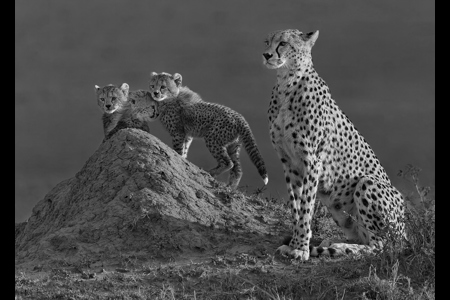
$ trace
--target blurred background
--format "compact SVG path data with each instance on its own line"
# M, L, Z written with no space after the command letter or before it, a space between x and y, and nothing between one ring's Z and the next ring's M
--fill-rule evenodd
M251 127L268 168L269 183L264 192L265 196L287 200L287 194L281 165L270 143L266 112L277 73L262 66L263 39L273 30L293 28L306 32L320 29L320 35L312 51L315 68L328 85L334 99L371 145L396 186L402 191L410 189L406 181L395 175L408 163L422 168L420 179L422 185L435 186L435 1L402 0L354 1L313 0L305 1L235 0L155 1L81 0L75 1L45 0L37 1L15 0L15 222L21 222L28 218L34 205L59 182L74 176L99 146L103 137L101 111L97 108L94 85L129 83L131 89L146 89L150 71L182 74L184 84L201 95L204 100L228 106L244 115ZM213 168L216 163L201 140L194 140L187 159L205 169ZM242 190L252 193L263 184L244 150L241 156L244 172ZM171 138L156 121L151 133L170 146Z

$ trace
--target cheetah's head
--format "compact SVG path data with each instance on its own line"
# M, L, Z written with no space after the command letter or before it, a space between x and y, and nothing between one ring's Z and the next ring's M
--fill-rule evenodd
M311 60L311 50L319 35L319 31L307 33L303 33L296 29L289 29L287 30L282 30L273 32L269 34L265 41L266 48L263 54L263 64L270 69L277 69L283 67L290 69L296 69L310 62Z
M129 86L127 83L123 83L119 88L114 85L110 84L102 88L96 85L95 86L96 93L97 99L97 103L99 107L104 113L111 114L118 110L122 109L127 102L127 98L129 90Z
M130 91L128 97L130 104L132 115L136 118L142 121L152 122L152 121L156 120L159 115L158 106L158 102L152 99L149 91L143 90L138 90L134 91Z
M176 73L173 75L164 72L160 73L152 72L150 78L149 87L150 93L153 99L157 101L162 101L167 98L176 98L178 95L182 80L182 76L180 74Z

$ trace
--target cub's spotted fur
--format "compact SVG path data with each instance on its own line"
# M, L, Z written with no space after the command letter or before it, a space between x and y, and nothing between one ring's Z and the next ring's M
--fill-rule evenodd
M318 37L318 32L303 33L295 29L277 31L269 34L265 42L267 47L263 55L263 62L268 69L277 69L277 81L273 89L268 114L271 141L282 163L290 200L293 222L293 235L288 244L277 248L281 253L305 260L320 254L338 255L353 252L371 251L381 246L383 241L380 232L389 224L400 236L404 234L404 201L402 195L392 186L387 174L368 143L331 97L329 88L313 67L311 49ZM311 220L317 195L328 209L336 223L343 229L349 240L355 241L359 244L335 243L323 242L321 247L310 247L311 229Z
M125 128L137 128L145 131L150 132L148 124L137 119L132 116L128 100L129 88L129 84L123 83L120 87L110 84L102 88L96 85L95 86L98 106L103 113L102 119L104 130L105 140L110 138L115 133L119 130Z
M243 116L229 108L218 104L203 101L200 96L181 84L182 78L180 74L171 75L167 73L156 74L152 73L150 84L150 94L154 99L149 100L147 95L138 99L133 99L132 108L135 115L143 121L155 121L157 117L172 137L174 150L186 159L188 150L193 138L204 138L206 146L218 163L216 167L209 171L212 176L217 176L230 169L229 184L233 189L237 187L243 174L239 157L241 144L243 144L251 160L256 167L265 184L269 181L263 159L258 149L250 128Z

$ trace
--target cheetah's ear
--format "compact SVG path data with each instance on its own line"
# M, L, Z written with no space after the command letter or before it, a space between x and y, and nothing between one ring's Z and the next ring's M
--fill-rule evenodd
M180 87L182 82L182 78L181 74L177 73L176 72L173 76L173 78L175 82L177 87Z
M159 75L155 72L151 72L150 77L151 78L157 75Z
M293 29L292 31L297 37L301 37L303 33L299 30L297 29Z
M309 47L313 47L319 35L319 30L315 30L317 31L307 33L305 34L306 40L306 42L311 46Z
M120 87L120 88L126 97L128 97L129 89L129 85L127 83L123 83Z
M95 85L95 90L97 94L100 92L101 87L100 87L97 85Z

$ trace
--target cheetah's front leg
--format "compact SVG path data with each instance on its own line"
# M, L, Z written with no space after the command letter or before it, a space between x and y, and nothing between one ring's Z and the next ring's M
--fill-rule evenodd
M186 136L184 133L180 133L176 132L177 133L171 133L172 137L172 143L174 152L175 151L184 158L188 157L187 156L187 150L185 150L185 144Z
M317 166L317 162L304 158L302 159L303 167L301 168L294 168L290 166L285 167L286 182L290 184L292 188L292 192L290 197L293 220L293 235L288 246L284 245L277 249L283 254L287 254L295 258L298 258L303 261L309 259L310 253L309 243L312 235L311 228L311 222L316 196L318 186L319 170Z
M292 163L289 157L285 154L283 150L279 148L274 148L278 150L277 153L281 160L284 172L287 189L289 196L289 205L291 209L292 217L292 229L294 232L299 220L299 214L296 208L299 204L300 200L299 196L301 192L302 186L297 187L293 181L294 176L293 175L294 173L298 175L301 171L298 169L291 169ZM309 257L309 252L299 251L294 248L290 244L278 247L276 251L284 255L291 256L296 258L299 257L303 260L307 260Z
M189 136L185 136L184 139L182 147L182 156L183 158L187 158L188 151L191 144L193 140L193 138Z

